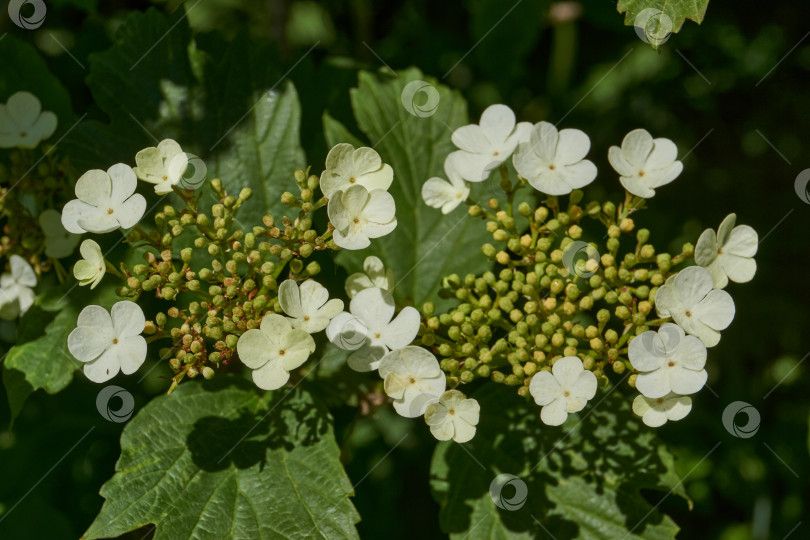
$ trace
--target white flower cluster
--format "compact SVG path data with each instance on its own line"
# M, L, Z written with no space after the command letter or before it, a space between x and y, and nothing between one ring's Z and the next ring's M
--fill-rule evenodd
M332 147L326 158L326 168L321 177L320 184L323 195L329 199L327 210L329 219L335 228L333 235L335 243L344 249L357 250L370 246L370 239L385 236L395 229L397 224L394 198L387 191L393 181L393 171L390 165L382 163L379 153L370 148L364 147L356 149L350 144L342 143Z
M596 166L585 158L590 149L590 138L578 129L557 129L553 124L542 121L532 126L529 122L516 123L515 113L505 105L497 104L489 107L483 112L479 123L462 126L453 132L452 141L460 149L447 156L444 166L448 181L435 177L426 181L422 189L422 197L427 205L441 210L446 215L469 197L470 188L467 182L483 182L511 156L514 167L518 174L534 188L547 195L564 195L590 184L597 176ZM655 195L654 189L674 180L682 170L682 163L677 160L677 148L672 141L662 138L653 139L646 130L636 129L625 136L621 146L610 147L608 154L610 163L619 174L621 183L630 194L643 198L649 198Z
M34 149L44 140L52 136L57 128L57 117L52 111L42 111L41 101L34 95L26 91L20 91L11 95L5 104L0 104L0 148L7 149L11 148Z
M343 302L339 299L329 299L329 293L324 286L310 278L299 285L295 280L287 279L279 286L279 302L282 309L288 317L273 313L263 316L259 329L247 330L237 341L237 351L242 362L253 370L252 377L258 387L267 390L275 390L286 384L290 377L289 372L301 366L315 350L315 342L311 334L325 330L332 319L336 317L343 309Z
M672 276L659 289L655 297L656 311L660 317L673 319L674 323L664 323L657 332L649 330L631 340L627 351L630 362L639 373L635 387L642 393L634 400L633 409L648 426L657 427L671 420L680 420L690 412L692 403L689 396L702 389L708 378L705 368L707 348L717 345L720 340L720 332L729 326L735 316L735 306L730 294L723 289L730 280L740 283L751 281L756 271L755 255L758 247L758 237L755 229L745 225L735 227L736 217L733 213L724 219L717 232L709 228L701 234L695 249L695 260L698 265L689 267Z
M633 409L648 426L656 426L685 417L691 409L691 395L700 390L706 382L706 348L718 345L721 331L728 327L735 314L734 301L724 289L729 280L740 283L751 281L756 271L757 234L750 226L735 226L737 216L730 214L716 231L708 228L700 237L694 251L696 266L689 267L672 276L658 290L654 301L659 317L674 321L663 324L658 331L647 331L630 341L628 353L631 364L639 372L635 387L642 393L634 400ZM445 172L449 181L433 177L423 184L422 195L425 203L447 214L468 198L470 191L469 182L483 182L511 156L513 165L520 178L542 193L554 196L568 194L591 183L597 176L596 166L585 158L591 148L587 134L575 129L558 129L548 122L518 123L512 110L501 104L490 106L483 112L479 124L466 125L455 130L451 139L460 150L450 153L445 162ZM652 137L645 129L636 129L626 135L620 145L609 147L608 159L629 195L644 199L654 197L656 189L673 181L684 169L677 157L677 146L669 139ZM569 413L580 411L595 394L598 383L593 373L585 369L581 358L570 356L556 359L550 371L542 370L531 378L529 391L541 407L541 420L548 425L561 425Z
M11 255L9 263L11 271L0 276L0 319L11 320L23 315L33 304L35 299L33 288L37 285L37 276L30 264L24 259L18 255Z
M146 212L146 199L136 192L138 178L156 184L155 191L159 194L166 194L180 181L188 163L186 155L174 140L164 140L155 148L148 148L138 152L135 159L138 166L134 169L123 163L115 164L107 170L89 170L79 178L75 187L76 199L70 201L64 206L60 218L52 211L43 212L39 220L46 237L46 254L52 257L65 257L73 251L81 235L88 232L102 234L122 228L127 229L136 226ZM119 371L131 375L143 364L147 352L146 341L141 335L145 327L145 317L141 308L130 300L115 303L110 312L98 305L87 306L79 314L77 326L69 336L68 349L74 357L85 364L83 370L88 379L100 383L112 379ZM80 285L89 285L92 290L100 283L108 269L101 247L94 240L85 239L80 246L81 259L74 264L73 273Z
M394 283L393 272L385 269L379 258L367 257L364 263L364 273L353 274L346 280L346 289L351 299L349 311L336 314L326 329L327 338L338 348L352 352L348 358L348 367L361 372L377 371L384 381L384 390L394 401L394 408L401 416L412 418L424 415L433 435L440 440L469 441L474 435L479 415L479 404L456 390L446 391L446 377L434 355L423 348L410 345L416 337L420 327L420 314L414 307L404 307L395 318L396 307L391 293Z

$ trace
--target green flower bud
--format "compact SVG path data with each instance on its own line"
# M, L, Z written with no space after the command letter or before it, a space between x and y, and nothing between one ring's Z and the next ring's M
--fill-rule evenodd
M311 276L314 276L320 273L321 268L318 262L316 261L310 261L305 268L306 272Z
M225 339L225 343L228 348L232 349L236 348L238 340L238 336L237 336L233 334L228 334Z
M630 318L631 314L630 310L624 305L618 305L615 310L615 314L619 319L624 320Z

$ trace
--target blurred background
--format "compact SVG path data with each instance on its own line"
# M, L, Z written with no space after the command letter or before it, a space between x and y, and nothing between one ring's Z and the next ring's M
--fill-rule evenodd
M652 242L662 249L676 249L732 212L759 232L758 274L751 284L730 287L739 314L709 358L709 388L698 395L689 419L661 428L660 435L678 457L678 467L695 507L690 511L684 501L671 496L661 506L682 528L683 536L732 540L807 537L806 502L810 494L808 441L810 325L807 308L810 208L806 184L796 189L797 175L810 166L810 71L809 6L799 2L710 2L703 25L689 21L657 51L642 41L608 0L573 2L474 0L398 0L262 1L234 0L146 1L48 0L48 32L25 33L0 16L0 31L33 40L70 93L74 111L96 114L84 82L89 55L109 47L126 13L154 6L169 13L184 8L194 32L250 33L254 40L274 42L281 72L301 61L291 75L303 104L302 138L309 163L319 167L326 152L320 119L324 109L352 128L349 89L356 85L358 70L417 68L463 93L474 120L487 105L500 102L513 107L520 120L545 121L586 131L593 141L590 157L602 171L610 171L606 150L637 126L677 142L685 171L674 184L662 189L636 223L653 231ZM91 431L81 453L72 453L37 485L58 448L61 456L96 420L90 383L79 376L67 390L53 397L37 391L10 430L6 400L0 398L0 460L15 465L0 482L0 517L19 499L20 486L36 486L2 526L39 522L45 537L79 537L101 508L100 485L112 475L122 425L109 423ZM358 486L354 502L363 518L358 530L367 538L385 530L392 538L418 529L423 537L440 537L437 506L429 493L429 466L434 440L421 428L384 459L410 426L387 410L354 424L354 409L335 412L349 476ZM736 437L723 428L722 412L734 400L751 404L761 416L759 430L749 438ZM611 195L619 183L597 182L587 196ZM147 382L135 402L141 404L164 386ZM62 413L67 405L78 403L90 418Z

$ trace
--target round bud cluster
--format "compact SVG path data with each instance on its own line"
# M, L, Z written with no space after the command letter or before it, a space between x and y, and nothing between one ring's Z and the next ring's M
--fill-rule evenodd
M303 279L320 273L320 264L311 257L315 252L333 248L330 225L323 233L313 228L312 213L326 204L326 200L312 201L313 193L319 182L318 178L297 170L295 177L301 194L284 193L280 200L289 207L298 209L297 218L264 216L261 224L246 230L236 218L240 207L253 196L249 188L242 189L237 197L228 194L220 179L213 179L209 184L218 200L204 211L200 206L201 192L187 193L186 207L181 209L168 205L154 216L155 227L148 231L139 226L130 233L126 240L137 248L143 248L143 263L122 267L126 282L117 292L121 296L136 299L144 293L170 302L172 306L147 323L146 333L154 340L169 338L172 346L160 350L161 358L167 358L175 374L172 389L186 376L213 378L216 368L228 364L235 354L239 337L247 330L258 328L262 317L269 311L281 312L277 297L279 283L288 277Z
M447 374L449 387L483 378L515 387L520 395L527 395L530 378L540 370L549 370L556 360L565 356L580 356L586 369L592 371L603 386L608 383L608 373L623 374L633 371L626 354L628 339L664 322L656 318L653 309L656 290L674 272L672 268L692 256L693 246L686 244L678 256L658 252L650 242L650 230L637 228L631 215L644 201L628 198L623 205L593 201L581 207L582 191L574 190L568 198L568 205L563 209L557 197L550 197L535 207L524 201L514 208L514 193L522 186L518 185L505 187L508 203L504 209L494 197L485 206L471 206L469 214L482 220L493 241L482 245L482 253L495 263L495 270L480 274L450 275L443 280L441 295L453 297L459 302L446 313L436 314L432 302L423 306L422 344L431 348L441 359L441 367ZM595 221L603 231L592 231Z

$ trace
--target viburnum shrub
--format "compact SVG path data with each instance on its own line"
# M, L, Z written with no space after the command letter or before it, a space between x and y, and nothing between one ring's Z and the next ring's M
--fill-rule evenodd
M322 332L336 348L348 351L347 364L376 382L400 416L423 419L436 439L464 443L474 438L482 407L464 392L476 379L507 386L536 403L541 421L550 426L561 425L609 385L609 371L638 391L631 408L650 427L685 418L707 380L707 348L715 347L736 313L727 283L751 281L756 270L757 233L731 215L673 254L656 247L651 230L636 227L634 218L657 192L675 180L683 169L673 142L636 128L606 152L612 168L605 181L618 179L627 192L623 201L589 200L583 190L599 176L596 166L588 159L592 142L582 130L557 128L549 123L517 123L513 111L501 104L485 109L479 123L456 128L451 139L458 149L444 159L445 178L427 178L421 190L424 203L451 217L464 204L468 217L491 235L491 242L471 247L492 263L489 271L444 277L439 295L451 302L401 305L393 299L398 277L376 256L366 257L362 272L347 277L344 290L329 290L318 280L321 267L313 258L314 253L364 249L399 226L395 199L389 191L398 174L374 149L341 142L329 151L324 168L289 171L289 190L280 195L289 215L264 214L260 222L240 222L240 209L253 195L249 186L231 193L217 177L199 189L189 189L183 181L190 158L171 138L138 152L132 161L82 173L75 185L75 198L63 205L59 222L44 208L38 216L19 198L3 198L8 231L2 242L9 270L2 277L2 315L10 319L26 313L33 301L38 276L61 264L83 236L72 272L79 285L92 287L114 280L119 300L108 310L96 304L83 307L67 340L68 351L82 364L85 377L99 384L136 371L146 362L167 362L173 373L168 393L188 378L214 379L220 371L248 371L259 389L276 390L300 378L317 346L314 336ZM55 121L32 94L13 95L0 112L16 122L0 133L3 146L22 149L11 162L27 166L32 148L55 131ZM109 261L93 237L119 231L138 261ZM146 224L146 186L163 196L162 206ZM470 198L471 184L491 181L492 195L480 203ZM42 233L20 241L12 231L38 219ZM37 169L44 176L63 170L56 161ZM145 298L161 299L160 310L143 310ZM518 196L537 191L535 203Z

